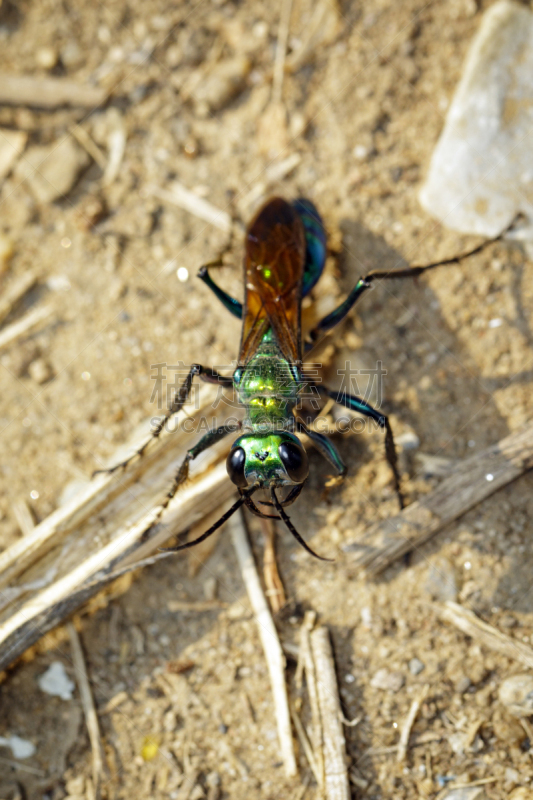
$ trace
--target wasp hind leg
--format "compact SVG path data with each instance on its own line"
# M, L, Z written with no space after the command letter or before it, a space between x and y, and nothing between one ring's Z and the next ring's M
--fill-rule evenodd
M363 399L355 396L349 395L342 391L333 391L322 385L313 384L318 392L334 400L337 404L342 405L350 410L360 413L375 420L385 432L385 454L393 475L394 487L401 510L405 507L405 502L401 487L400 475L398 467L398 458L392 430L388 417L373 407ZM326 441L330 451L336 452L332 445L325 437L321 437ZM331 461L330 455L323 454ZM336 455L340 462L340 457Z

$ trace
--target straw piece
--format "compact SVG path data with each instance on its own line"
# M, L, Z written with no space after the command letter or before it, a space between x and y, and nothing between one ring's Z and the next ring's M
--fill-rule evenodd
M420 693L413 701L401 730L400 737L398 744L397 759L396 757L397 763L402 763L406 758L411 730L413 726L421 706L425 699L429 690L429 685L425 685Z
M22 153L26 145L28 134L23 131L16 131L5 128L0 128L0 182L7 176Z
M171 185L171 191L160 188L154 185L147 187L146 192L150 195L159 199L165 202L171 203L216 227L224 232L229 234L231 232L232 222L231 216L226 212L219 209L204 199L202 199L179 183L175 181Z
M268 666L274 701L281 755L284 763L286 775L290 777L296 775L297 771L291 727L290 715L285 677L285 660L280 642L259 578L248 539L241 509L227 523L231 527L232 539L243 578L254 613Z
M97 800L100 798L100 789L105 767L104 756L99 727L98 719L87 672L82 648L79 636L73 623L68 623L67 627L71 644L72 658L79 690L81 703L84 713L91 746L93 767L92 773L94 792Z
M312 772L319 787L323 787L323 772L315 757L315 753L312 747L304 727L295 709L291 707L291 716L295 729L303 750L306 756Z
M26 502L23 498L18 498L11 503L12 510L18 525L24 537L31 532L35 527L35 523L32 515L31 510Z
M49 306L42 306L44 307L33 309L20 319L3 329L0 333L0 348L6 347L19 338L23 336L46 319L52 315L52 308Z
M76 83L68 79L50 77L42 78L29 76L11 75L3 73L0 76L0 104L6 104L44 108L57 108L65 105L77 107L94 108L104 103L108 95L108 90Z

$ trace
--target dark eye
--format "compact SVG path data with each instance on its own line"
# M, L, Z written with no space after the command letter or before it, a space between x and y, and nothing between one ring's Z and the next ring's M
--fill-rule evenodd
M247 485L247 482L244 471L245 467L246 457L244 449L241 447L237 447L228 454L226 465L228 474L233 483L239 487L244 489Z
M278 452L284 467L290 479L296 483L302 483L307 478L309 470L307 454L302 446L291 442L285 442L278 447Z

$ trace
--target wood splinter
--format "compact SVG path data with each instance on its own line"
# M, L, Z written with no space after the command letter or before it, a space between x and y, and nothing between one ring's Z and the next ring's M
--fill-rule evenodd
M342 722L343 718L336 675L334 657L328 629L324 626L313 627L316 616L313 612L309 612L304 619L301 638L301 669L305 670L306 678L312 713L313 724L312 728L313 754L310 764L321 789L323 790L326 800L350 800L350 790L348 773L346 763L346 746Z

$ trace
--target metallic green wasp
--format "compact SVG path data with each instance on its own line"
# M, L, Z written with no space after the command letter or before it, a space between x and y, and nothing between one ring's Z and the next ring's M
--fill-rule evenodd
M234 433L240 433L227 458L228 475L238 489L240 497L219 520L196 540L171 549L182 550L203 541L216 530L244 503L256 515L281 519L300 544L309 552L319 558L298 533L284 509L301 494L309 472L308 457L297 434L305 434L340 477L346 475L346 467L332 442L324 435L309 428L295 412L303 392L311 389L316 393L376 421L385 433L385 448L400 506L404 505L393 435L387 416L360 397L332 390L309 379L303 371L303 357L321 335L341 322L364 292L377 280L413 277L428 269L458 261L481 250L488 242L456 257L424 266L416 266L390 272L373 272L360 279L343 303L319 322L309 335L307 343L301 343L301 302L317 282L324 268L327 253L325 229L317 209L310 201L302 199L290 203L280 198L272 198L260 209L248 226L245 237L244 279L245 291L244 304L231 297L214 283L206 266L200 270L199 276L233 315L243 321L238 365L232 377L223 376L212 369L194 363L170 407L153 432L157 438L169 417L181 410L189 398L194 377L234 389L245 411L244 419L209 431L189 450L161 507L161 513L187 478L190 462L220 439ZM260 490L271 498L258 503L276 514L268 514L258 509L252 495Z

